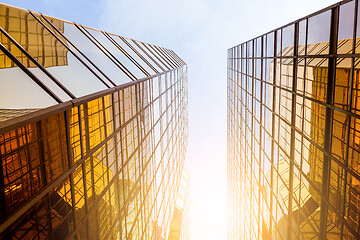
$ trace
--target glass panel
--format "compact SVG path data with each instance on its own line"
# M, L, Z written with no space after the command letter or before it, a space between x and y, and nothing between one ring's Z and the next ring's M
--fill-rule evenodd
M140 71L140 69L123 54L104 34L96 30L95 30L85 27L88 32L98 41L120 62L137 78L141 78L146 77L144 73Z
M59 39L55 37L41 24L31 15L26 11L14 8L10 8L0 4L0 24L24 49L50 73L68 89L72 93L77 97L93 93L106 88L104 84L78 61L74 55L68 50L67 46L63 45L60 40L65 41L63 37L56 33ZM28 68L40 75L34 64L18 51L15 56ZM64 27L63 22L56 19L51 19L52 23L58 28L60 32L64 32Z
M63 101L67 101L71 99L71 97L67 94L51 79L40 69L35 65L33 61L32 61L23 54L20 49L15 46L5 35L0 32L0 43L1 43L15 56L34 74L37 78L53 92ZM2 57L1 53L0 58Z
M299 33L298 46L298 55L305 55L305 53L306 45L305 47L306 41L306 20L302 20L304 21L299 22Z
M170 59L172 60L171 62L176 66L174 67L179 67L180 65L179 61L178 61L174 58L175 57L171 55L168 49L157 46L158 49L162 51L162 53ZM238 48L236 48L235 50L236 52ZM237 57L239 56L237 55L236 55Z
M256 45L256 52L255 57L261 57L261 51L262 49L261 50L262 43L261 45L262 41L261 42L262 38L261 37L257 37L259 38L255 39Z
M355 50L356 53L360 53L360 16L359 18L360 14L360 4L358 4L357 15L356 33L356 37Z
M112 34L109 34L111 38L125 50L135 61L151 75L154 75L155 73L155 71L150 68L147 63L144 62L134 51L117 36Z
M163 61L167 64L167 66L171 69L175 67L173 61L172 63L171 58L168 57L167 54L166 54L158 47L154 45L151 45L152 47L160 57L164 59ZM236 57L236 48L233 48L234 52L234 57Z
M281 50L282 52L282 56L292 56L294 53L294 24L283 29L282 30L282 46Z
M309 58L311 59L307 59L306 65L305 86L305 95L324 102L326 101L327 80L328 76L328 60L323 58Z
M332 155L336 158L341 162L345 164L346 146L346 138L347 128L349 120L349 117L345 114L338 111L334 111L333 118L332 139Z
M151 46L151 45L144 43L141 42L141 43L146 51L151 55L155 62L156 61L164 70L168 70L171 68L169 68L167 63L166 62L163 58L164 57L160 57L157 53Z
M0 113L0 121L2 121L16 117L40 108L44 108L58 103L49 95L33 80L26 74L9 58L2 52L0 51Z
M330 25L331 17L331 11L328 11L312 17L308 19L308 26L307 53L308 55L323 54L328 54L329 52Z
M265 56L269 57L273 57L274 55L274 32L267 34L267 55Z
M359 59L355 59L354 65L353 82L352 102L352 111L357 114L360 114L360 70Z
M164 70L161 70L157 64L152 60L151 60L149 56L151 56L153 58L151 53L148 52L140 43L141 42L136 42L136 45L134 41L135 40L129 39L125 39L123 40L130 44L133 48L141 54L158 72L162 72Z
M360 175L360 124L360 119L352 117L351 119L350 126L349 147L348 160L348 167L358 175Z
M79 30L75 25L70 23L64 22L63 25L63 29L59 29L59 26L54 26L63 33L66 38L71 42L91 61L108 77L115 83L119 85L119 84L126 83L132 80L112 61ZM48 19L52 18L46 17Z
M352 53L353 45L354 17L355 1L352 1L348 3L343 5L340 5L339 22L338 37L338 42L337 51L339 54L343 54Z
M337 59L336 77L335 84L335 88L334 105L340 108L347 110L349 106L348 102L350 78L351 74L351 70L352 60L351 58L339 58L341 59Z
M247 56L248 58L252 58L253 56L253 43L252 41L248 41L246 44L247 48Z
M348 178L346 179L347 183L346 195L345 212L345 222L347 226L344 230L344 235L350 238L347 239L357 239L350 235L352 235L352 233L356 233L358 235L360 232L360 208L359 210L360 202L360 193L359 195L360 188L360 184L359 178L349 174Z

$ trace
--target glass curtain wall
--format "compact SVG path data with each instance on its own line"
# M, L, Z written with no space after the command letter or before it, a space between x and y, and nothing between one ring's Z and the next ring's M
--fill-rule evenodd
M0 4L0 239L168 239L170 227L182 174L187 142L187 65L171 50L140 42L25 10Z
M228 239L360 239L360 126L359 103L360 67L359 63L360 37L360 11L358 1L343 1L299 20L229 49L228 54L228 223Z

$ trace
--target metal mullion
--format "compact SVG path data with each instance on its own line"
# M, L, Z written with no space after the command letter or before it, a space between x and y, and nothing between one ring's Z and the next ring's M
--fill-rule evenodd
M44 155L45 157L44 150L44 144L41 121L37 121L39 122L36 122L36 132L38 141L37 142L39 154L40 168L40 174L43 181L44 186L48 185ZM44 196L45 200L45 205L46 213L48 237L50 239L52 239L52 234L53 232L52 225L51 210L50 193L48 193Z
M108 190L105 191L103 195L106 195L106 192L108 192L109 198L109 203L111 206L111 193L110 188L111 184L114 184L115 174L111 180L112 181L110 181L109 172L110 171L109 160L108 141L103 140L105 142L104 146L106 154L105 153L106 169L106 174L107 184ZM107 130L106 112L105 114L106 109L104 97L102 97L101 100L103 107L103 111L104 124L105 136L109 136L107 135L110 134L108 128ZM110 99L109 104L112 104L113 102L113 97L112 99L113 94L109 95L108 95L111 100ZM113 116L114 114L112 111L111 118L114 124L115 121ZM110 141L114 141L116 134L114 134L114 138L110 139ZM100 218L97 218L97 223L99 227L100 225L100 224L98 220ZM112 228L110 228L109 227L108 232L111 232ZM98 208L96 208L97 212L98 214ZM100 200L103 197L99 197ZM99 232L99 237L100 235L100 230ZM113 183L110 184L110 183L111 182Z
M260 103L259 101L260 109L260 120L259 118L260 124L259 122L260 130L260 135L259 139L260 143L259 144L260 148L259 161L260 161L259 168L259 180L261 183L261 178L266 179L262 167L262 163L266 160L261 156L263 156L262 152L264 152L263 147L262 149L263 134L262 134L264 130L262 126L264 120L263 119L263 108L261 104L264 101L263 96L263 81L260 80ZM263 41L264 41L263 37L261 37L260 48L260 62L261 60L260 67L260 79L262 79L264 74L263 71L263 61L261 58L263 55ZM265 197L261 191L259 186L259 209L260 207L260 197L264 198ZM260 219L260 211L261 213L261 218L262 222L264 218L263 213L263 212L259 210L259 221ZM266 205L267 205L267 201L264 201ZM259 229L259 237L260 235L260 227ZM256 40L259 41L259 40L260 39Z
M149 45L158 56L169 66L170 66L171 69L176 68L175 64L174 64L168 56L162 51L161 50L158 46L153 45Z
M30 11L29 11L32 16L46 29L47 29L49 33L55 37L68 51L72 53L75 58L79 61L94 75L106 86L109 88L111 87L92 69L73 51L67 46L68 45L54 33L50 30L48 26L47 26L34 14ZM40 16L61 36L69 43L70 43L73 48L82 56L99 72L114 86L116 86L116 84L112 82L110 78L109 78L92 62L70 41L46 18L42 15Z
M330 180L331 162L331 158L325 153L331 153L332 142L333 116L333 109L327 108L326 107L325 125L324 148L324 155L322 177L322 193L320 213L320 239L326 240L327 224L329 189ZM326 101L328 105L333 105L334 101L335 80L336 74L336 58L329 58L328 73L327 96ZM336 7L331 10L331 19L330 42L330 46L329 53L336 53L337 47L338 28L339 12L339 7Z
M117 128L116 127L116 122L115 117L116 119L115 110L115 93L113 93L112 96L112 100L111 102L112 106L113 126L114 132L113 130L114 136L114 143L115 159L115 163L116 175L113 176L117 178L116 179L115 184L117 192L117 196L115 196L115 198L117 197L117 203L118 211L118 215L113 224L114 225L117 221L120 222L120 227L121 225L120 214L121 204L120 206L121 201L120 196L120 188L119 177L118 177L120 170L119 172L118 163L119 159L118 158L118 152L119 150L117 144L118 141L117 136L118 136L117 132L115 132ZM120 106L120 96L118 91L117 93L118 99L117 99ZM120 238L122 238L121 231L120 229ZM121 120L119 119L119 126ZM119 116L120 118L120 110L119 112Z
M151 61L153 61L153 63L154 63L162 70L160 71L165 71L165 69L159 65L159 63L153 59L154 58L150 56L149 52L150 52L146 47L145 45L140 42L139 43L134 40L132 40L133 44L134 42L136 46L144 52ZM149 51L148 53L145 49L144 51L144 48L139 45L141 44Z
M158 55L158 54L154 49L152 46L152 45L141 42L141 43L155 58L160 61L162 65L169 70L171 69L168 65L166 61L162 56Z
M150 91L151 95L150 104L150 110L151 114L150 118L151 122L151 128L148 133L151 133L151 146L152 154L151 152L152 166L152 171L153 175L151 183L152 182L154 182L153 190L152 194L154 197L154 202L151 207L150 214L154 214L154 218L156 213L152 213L153 208L155 208L155 212L156 212L157 208L156 193L157 192L156 185L156 171L157 167L156 163L155 154L154 154L156 149L154 135L154 131L156 123L155 124L154 107L154 103L158 97L154 100L154 82L153 78L150 82Z
M164 48L158 47L165 55L166 53L166 55L173 64L175 64L175 68L176 67L182 66L181 65L177 59L169 53L168 49Z
M176 68L176 64L174 64L174 63L169 56L165 53L158 47L154 45L151 46L152 45L150 45L158 54L158 55L163 57L167 64L173 68Z
M178 67L186 65L187 64L183 61L175 54L174 53L172 50L167 49L163 50L166 51L170 57L171 56L178 64Z
M147 76L150 76L150 72L149 74L134 58L132 58L132 56L122 47L107 33L102 31L103 34L119 49L135 66Z
M4 161L0 150L0 222L3 222L6 218L7 214L6 201L5 188L4 177L3 164L6 162ZM4 233L5 239L9 240L12 238L11 235L11 229L6 228L4 231Z
M88 156L90 163L90 169L91 185L92 197L93 195L94 200L92 204L92 207L90 211L94 208L95 208L96 222L96 229L93 230L96 232L96 236L99 237L98 224L98 209L96 203L95 205L96 197L95 186L94 167L93 158L94 158L93 154L95 153L90 153L90 148L91 150L90 143L89 120L88 107L88 103L83 104L84 114L85 132L86 144L86 148L89 156ZM103 145L107 142L104 140L102 145ZM90 214L88 210L87 214ZM84 167L85 165L85 160L84 162ZM86 172L85 170L85 174L86 176ZM86 171L86 166L85 169ZM89 237L91 236L90 234Z
M296 95L302 98L302 106L301 104L302 112L301 110L302 115L301 132L297 131L300 134L301 138L300 160L300 166L295 162L293 163L299 172L300 174L300 179L299 177L300 184L299 195L301 196L302 188L301 187L305 175L302 169L303 169L303 152L304 132L304 128L305 122L304 118L305 114L305 101L306 77L307 67L306 63L307 57L306 58L307 52L307 47L305 47L304 54L305 52L305 57L303 58L304 62L303 84L303 93ZM298 32L297 37L297 44L298 45L294 46L296 50L298 58L297 59L297 64L299 61L299 57L298 53L299 49L299 34L300 36L299 29L299 23L296 31ZM305 22L305 46L307 46L308 26L308 19L306 19ZM299 228L297 236L299 239L301 231L301 228ZM297 219L298 223L300 223L300 216L301 212L299 212L299 215ZM314 184L310 180L310 185ZM300 197L299 196L300 200L301 202L301 197ZM294 125L295 129L296 131L296 127ZM296 89L296 94L297 94L297 90ZM300 210L300 205L299 208Z
M72 155L71 152L72 151L70 139L70 130L69 117L70 119L69 112L64 110L65 133L66 143L67 152L68 164L70 170L72 167L73 160L74 160ZM76 223L76 218L75 214L76 210L75 205L76 205L75 200L75 192L74 187L75 189L73 174L73 172L71 172L69 176L70 180L70 186L72 202L72 210L73 226L75 230L77 228ZM75 238L76 239L77 239L76 235Z
M291 127L291 131L290 135L291 137L290 150L290 154L289 161L290 159L289 174L289 197L288 216L289 220L287 232L287 238L290 239L292 235L292 221L293 215L292 217L293 201L293 178L294 170L295 138L295 131L296 109L296 95L295 95L297 84L297 60L296 55L297 57L298 36L298 32L299 28L298 23L295 23L294 40L293 45L294 43L294 59L293 63L292 92L291 121L290 125ZM287 152L283 150L285 154ZM282 111L279 109L280 113ZM280 65L281 67L281 62ZM281 87L281 82L280 85Z
M98 49L114 63L117 67L121 69L123 73L127 75L128 77L134 81L138 79L120 62L109 50L108 50L88 31L82 26L77 24L73 24L79 29L79 31L87 37Z
M130 159L125 152L127 149L123 147L127 147L127 134L126 127L130 122L129 120L122 128L120 127L120 140L122 161L121 170L123 178L124 179L127 174L126 174L124 166L128 164L129 159ZM129 186L125 185L125 181L123 179L122 183L123 183L123 211L122 211L124 215L123 214L125 225L125 235L126 239L128 237L127 222L127 210L128 212L127 202L128 198L126 198L126 192L130 192L130 190L128 190ZM122 112L121 109L125 109L125 89L121 89L123 99L120 102L119 107L120 121L120 125L122 124L122 120L124 119L125 121L125 112L126 111ZM122 132L123 128L125 132L125 137L122 133ZM123 146L123 137L125 141L125 146ZM124 159L126 159L126 163L125 164ZM118 215L122 216L122 213ZM131 196L130 194L127 195Z
M28 61L30 60L40 69L59 87L60 88L69 96L73 99L76 97L51 74L37 61L20 45L17 41L0 26L0 30L5 36L8 39L25 55L28 59Z
M146 58L141 55L139 51L138 51L124 38L120 36L118 36L125 44L139 56L144 62L145 63L156 73L160 73L159 72L149 61L148 62ZM139 48L139 49L143 50L140 48Z
M351 126L351 117L348 116L349 119L347 123L346 138L346 144L344 164L346 167L346 169L344 169L344 188L342 194L343 194L342 211L340 233L340 238L343 239L344 231L345 219L346 209L345 211L346 205L346 190L348 183L348 170L347 170L349 162L349 144L351 132L350 130ZM355 60L353 56L352 58L352 63L351 67L349 95L348 100L349 106L348 111L352 113L353 105L353 96L354 88L353 90L354 80L354 64ZM355 53L356 33L357 25L358 5L358 1L356 0L355 3L354 15L353 32L353 36L352 53Z
M124 152L124 148L122 139L123 139L122 129L126 126L126 122L123 127L121 127L122 123L122 119L125 119L124 114L121 110L124 108L124 89L118 91L119 99L119 119L120 117L119 124L119 130L116 130L119 134L120 139L119 140L120 147L121 165L121 172L123 180L122 181L122 187L123 203L124 201L122 208L119 208L119 217L121 229L120 227L120 232L121 238L123 235L122 218L122 214L125 210L126 206L125 205L125 188L124 175L125 177L124 168L124 158L125 160ZM126 215L124 215L125 229L125 237L127 237L127 230L126 226L127 224ZM119 198L120 200L120 195L121 193L119 191ZM121 98L121 94L123 98L122 100ZM120 203L119 204L121 207Z
M179 63L169 52L166 48L158 47L157 45L157 47L159 50L160 51L170 60L168 61L171 61L175 67L176 68L182 65L180 64Z
M177 58L175 59L179 59L179 61L183 64L181 65L186 65L186 64L174 51L170 50L172 54Z
M77 112L79 124L80 147L81 157L81 159L84 159L81 164L83 176L84 199L85 211L85 216L88 216L89 208L88 204L87 187L86 171L84 155L84 146L85 148L83 141L82 125L81 108L79 105L77 108ZM87 218L85 224L87 237L90 238L91 235L90 234L89 222ZM87 131L87 129L86 129L88 126L86 122L85 123L85 131ZM84 109L84 104L83 107Z
M0 51L2 51L6 56L10 58L15 65L16 65L31 79L42 89L49 95L58 103L62 103L63 101L50 89L41 81L18 60L1 42L0 45Z
M141 126L140 122L141 114L137 116L137 131L138 145L139 147L137 151L139 159L139 166L139 174L138 178L140 179L140 183L143 178L142 173L145 171L143 159L143 152L144 150L142 146L145 140L142 136L142 131L140 130ZM136 84L135 87L136 106L137 112L140 112L141 108L143 107L142 104L140 93L140 88L141 88L140 84ZM143 203L138 210L143 213L142 215L144 218L145 211L145 207ZM144 188L140 188L140 194L141 200L142 198L145 203L145 199L143 197L144 192ZM144 230L144 224L141 224L142 229L142 233ZM143 221L143 218L141 218L141 221ZM140 107L139 103L140 104L142 105ZM145 184L145 180L144 183L142 184ZM141 183L140 186L142 185Z
M271 182L270 187L271 191L270 204L270 215L273 216L273 207L274 203L273 202L273 198L277 196L274 193L274 173L275 169L274 164L274 145L275 125L275 112L274 114L275 106L275 89L276 69L276 61L274 57L273 59L273 63L274 61L273 68L273 74L272 78L273 82L273 94L272 99L273 97L272 104L272 109L269 111L272 115L272 132L270 136L271 136L271 154L270 158L271 162ZM274 47L273 54L275 55L276 51L277 33L276 35L274 31L273 33L274 39ZM270 228L269 232L270 238L273 234L272 233L272 217L270 220ZM269 77L269 83L271 80L269 75ZM269 71L270 74L270 69ZM269 67L270 68L270 64Z

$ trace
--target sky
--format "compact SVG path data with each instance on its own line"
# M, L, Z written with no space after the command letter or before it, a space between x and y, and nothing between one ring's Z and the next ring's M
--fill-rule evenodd
M12 5L44 13L48 15L71 21L127 37L172 49L188 64L189 118L189 139L185 164L190 173L190 195L195 209L192 213L197 222L192 224L192 232L193 240L217 240L226 239L226 121L227 117L226 100L226 84L227 80L226 71L227 49L328 6L339 1L329 0L255 0L249 1L237 0L0 0Z

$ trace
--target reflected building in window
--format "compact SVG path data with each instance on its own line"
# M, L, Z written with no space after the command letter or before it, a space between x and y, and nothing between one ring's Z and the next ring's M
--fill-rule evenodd
M0 239L169 239L171 222L176 211L176 198L179 192L187 143L187 65L174 51L164 48L54 18L0 3Z
M359 68L360 36L360 9L357 1L344 1L232 48L228 50L228 199L229 203L228 216L228 239L360 239L360 118L359 111L360 87Z

